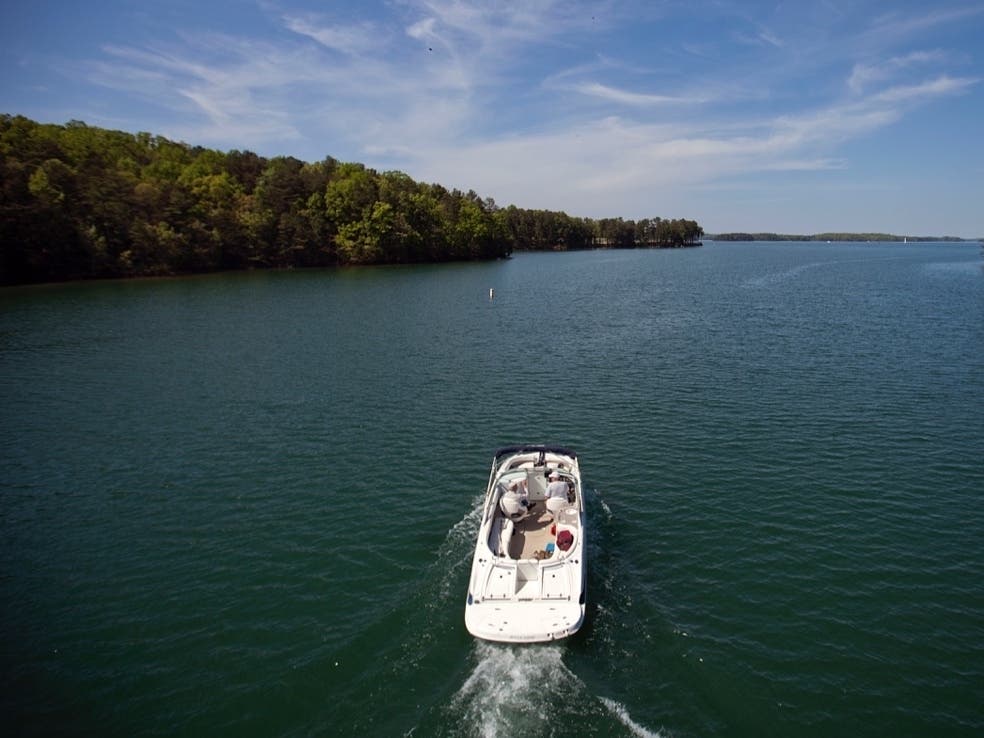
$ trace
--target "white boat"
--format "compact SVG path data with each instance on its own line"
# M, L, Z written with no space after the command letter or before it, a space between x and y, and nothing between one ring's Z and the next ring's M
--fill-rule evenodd
M567 448L545 445L522 445L500 448L494 454L471 571L464 620L469 633L481 639L504 642L541 642L564 638L576 632L584 622L586 577L585 544L585 509L577 454Z

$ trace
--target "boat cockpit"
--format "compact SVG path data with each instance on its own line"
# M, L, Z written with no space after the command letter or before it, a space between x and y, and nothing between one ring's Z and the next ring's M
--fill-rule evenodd
M494 484L496 488L494 518L488 541L491 552L497 557L519 560L550 560L563 558L580 532L579 492L577 476L560 464L537 464L535 460L514 459L505 470L501 470ZM555 482L561 484L550 487Z

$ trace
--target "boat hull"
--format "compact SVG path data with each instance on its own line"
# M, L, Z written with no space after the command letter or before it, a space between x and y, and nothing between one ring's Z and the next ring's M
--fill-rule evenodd
M465 626L473 636L491 641L521 643L556 641L576 633L584 622L586 594L585 517L579 464L575 453L563 447L534 445L500 448L494 457L471 569L465 613ZM509 506L507 496L518 488L523 489L523 507Z

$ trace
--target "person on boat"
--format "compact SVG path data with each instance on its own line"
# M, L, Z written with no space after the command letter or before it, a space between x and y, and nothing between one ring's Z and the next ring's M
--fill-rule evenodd
M546 506L553 518L556 518L558 512L568 505L568 493L569 489L567 481L563 480L559 472L555 470L549 474L549 484L546 490Z
M528 498L528 493L525 479L520 481L514 481L510 482L500 501L500 506L503 512L511 519L515 521L521 520L527 516L535 503L531 502Z

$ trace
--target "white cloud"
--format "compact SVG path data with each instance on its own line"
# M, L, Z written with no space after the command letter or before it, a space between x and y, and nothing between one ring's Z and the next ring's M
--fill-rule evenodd
M430 17L413 24L407 28L406 32L408 36L420 40L437 39L438 37L435 31L436 18Z
M867 38L876 37L894 40L904 38L927 30L936 27L966 21L984 13L984 5L955 8L934 9L919 15L905 15L899 12L888 13L875 19L871 27L866 34Z
M704 102L703 98L691 98L633 92L597 83L588 82L575 85L571 88L584 95L633 106L641 106L645 107L657 105L672 104L688 104Z
M416 4L429 21L443 29L447 33L478 41L478 48L488 51L514 44L541 40L558 35L575 27L583 27L590 24L586 16L587 10L582 3L559 0L528 0L522 3L493 3L463 2L459 0L421 0Z
M849 166L846 160L838 158L820 158L811 160L791 159L783 161L778 161L763 168L767 171L825 171L846 169Z
M848 81L848 86L851 91L857 94L861 93L871 85L893 79L907 70L924 65L945 62L946 56L943 51L920 51L901 56L893 57L883 62L867 63L859 63L855 65Z
M952 78L944 74L934 80L912 85L905 85L889 88L874 95L873 100L880 102L920 102L926 99L963 92L980 80L969 78Z
M782 49L785 45L784 41L774 33L766 29L761 29L752 34L741 32L735 32L733 37L739 43L750 46L766 46L778 49Z
M680 188L756 172L801 170L811 171L845 168L845 161L828 157L804 157L807 143L815 146L821 126L811 120L776 121L772 127L746 134L721 135L713 130L688 130L684 127L638 123L613 117L571 127L566 130L523 137L513 137L456 148L453 153L436 149L426 150L414 165L427 179L465 186L464 177L473 187L502 201L526 206L563 209L576 214L598 216L639 211L647 198L664 199ZM811 131L814 139L807 142L803 131ZM799 133L791 136L789 130L799 128Z
M914 106L969 90L979 80L946 72L959 58L957 51L897 49L889 41L900 34L957 20L961 14L930 13L918 18L883 18L865 35L840 40L821 56L785 24L774 33L761 22L750 22L749 48L726 47L727 25L717 37L696 37L713 47L695 47L692 37L677 38L678 48L703 56L673 56L669 45L633 54L603 37L594 45L593 7L548 0L491 4L452 0L406 0L397 6L401 12L363 22L338 23L322 15L277 12L267 42L215 34L179 34L179 43L105 47L105 58L87 67L91 80L171 109L181 120L181 136L195 143L289 153L312 159L328 154L382 168L401 168L416 178L469 189L526 207L549 207L587 215L644 215L647 200L670 198L763 173L778 180L783 172L829 172L851 168L838 146L896 123ZM598 118L599 102L624 117ZM840 74L854 62L845 90Z
M475 189L531 207L548 207L597 216L643 207L646 197L670 197L681 187L705 186L731 178L766 172L818 172L848 169L850 162L833 154L838 146L898 122L909 107L946 95L965 91L978 80L943 76L928 82L887 88L866 96L794 114L781 114L755 121L719 123L708 114L673 126L611 117L591 122L576 122L563 129L526 136L509 136L455 147L453 153L433 145L409 164L428 178L464 186L463 176ZM597 85L586 91L626 104L645 105L665 102Z
M370 23L344 26L317 24L314 19L294 16L284 16L284 24L289 30L312 39L324 46L341 53L354 56L372 52L380 46L380 30Z
M768 44L777 48L781 48L785 46L785 42L771 31L764 29L759 33L758 38Z

